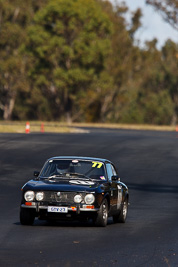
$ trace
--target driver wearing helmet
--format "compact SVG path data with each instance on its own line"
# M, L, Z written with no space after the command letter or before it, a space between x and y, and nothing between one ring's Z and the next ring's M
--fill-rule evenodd
M63 174L69 172L69 163L65 161L62 161L56 165L56 168L57 174Z

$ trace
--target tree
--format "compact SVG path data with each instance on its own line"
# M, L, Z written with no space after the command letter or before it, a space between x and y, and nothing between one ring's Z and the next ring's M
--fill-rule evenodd
M163 67L164 65L164 60L161 52L156 47L157 40L156 39L147 43L147 49L140 52L142 65L140 69L140 73L141 79L138 88L137 98L136 102L139 109L142 115L143 123L160 124L171 124L174 114L174 104L171 98L169 90L165 83L165 71Z
M137 81L140 79L138 73L140 69L140 52L139 48L134 45L134 35L137 30L141 25L140 21L141 15L140 9L136 10L133 14L132 20L130 25L127 25L124 17L127 11L127 7L123 4L119 4L113 9L105 6L105 8L110 17L110 19L113 23L114 27L112 37L111 39L112 43L112 52L107 60L107 64L106 71L109 74L111 82L108 86L108 89L102 99L101 110L101 115L102 121L113 122L123 122L129 120L125 118L130 116L130 109L129 109L131 102L136 101L137 91L137 86L132 86L139 82ZM139 122L138 117L133 116L134 118L130 119L129 122Z
M177 53L178 49L177 45L169 39L160 51L156 47L156 39L146 43L145 49L140 48L134 40L135 33L140 26L141 10L136 10L133 14L130 25L124 20L128 7L123 3L113 7L110 1L94 0L12 0L0 0L0 117L6 119L21 119L60 120L77 121L139 123L166 124L176 123L178 112L178 87L177 72L178 58ZM150 4L157 1L148 0Z
M166 21L176 29L178 30L178 1L176 0L146 0L146 3L151 5L155 7L156 10L160 12L165 21Z
M162 48L162 66L164 73L164 85L167 89L172 100L174 104L174 114L172 122L174 124L176 124L178 116L178 77L177 73L178 63L178 44L177 44L170 40L167 40L165 44Z
M122 96L122 89L123 85L127 82L132 66L132 60L133 44L134 34L138 27L139 15L134 18L135 14L134 13L132 23L127 31L127 25L124 16L128 8L124 4L120 4L114 7L107 1L100 1L103 9L108 15L113 25L113 32L111 38L111 51L106 61L107 62L105 70L101 76L100 84L98 82L98 93L96 97L94 107L97 108L97 115L98 113L97 120L105 122L114 122L119 121L120 116L120 112L125 102ZM93 105L89 110L94 111ZM135 19L137 17L138 19Z
M105 59L109 52L110 46L110 38L112 31L112 25L106 13L104 13L99 4L94 0L52 0L42 9L35 15L33 25L28 30L28 40L26 48L29 58L31 62L30 77L33 82L33 88L41 92L42 97L47 99L52 113L51 118L59 119L65 116L69 120L77 119L75 115L81 116L80 111L80 106L83 98L85 98L89 90L95 94L96 87L94 85L100 77L100 74L103 70L105 66ZM90 104L91 99L87 100ZM32 88L31 94L34 93Z
M25 1L21 0L0 0L0 36L1 34L0 43L0 108L3 118L3 119L7 120L11 119L17 97L20 92L29 90L29 86L26 75L26 58L22 55L20 47L24 42L26 38L26 33L25 29L30 22L34 14L34 10L38 10L40 6L40 0L37 5L34 0L33 1L29 0Z

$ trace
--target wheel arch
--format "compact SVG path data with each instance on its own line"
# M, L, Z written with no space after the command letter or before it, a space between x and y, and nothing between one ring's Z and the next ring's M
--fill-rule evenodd
M127 191L124 197L123 201L124 203L127 199L128 204L129 202L129 195Z
M108 204L108 211L110 208L110 199L109 194L106 194L103 200L106 199Z

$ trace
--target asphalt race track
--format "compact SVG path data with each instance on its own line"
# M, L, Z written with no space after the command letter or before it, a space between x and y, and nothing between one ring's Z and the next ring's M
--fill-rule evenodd
M173 267L178 266L178 132L161 132L124 130L90 129L90 133L60 134L37 133L33 134L0 134L0 262L0 266L63 266L67 267L80 266L114 266ZM50 157L59 155L93 156L107 158L114 162L119 171L121 180L128 185L130 192L130 203L128 216L126 224L114 224L110 217L106 228L96 227L89 223L69 222L64 222L53 224L43 221L35 220L34 226L22 226L19 222L19 210L21 195L21 186L28 180L33 177L33 170L40 170L45 160Z

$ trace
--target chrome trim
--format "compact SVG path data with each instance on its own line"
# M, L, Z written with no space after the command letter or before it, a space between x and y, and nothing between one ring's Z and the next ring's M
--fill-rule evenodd
M39 209L46 209L47 211L48 207L49 206L39 206Z
M90 209L84 208L80 208L80 211L98 211L99 209L100 208ZM48 209L48 206L39 206L39 209ZM75 210L71 209L73 208L68 207L69 212L70 211L75 211L73 212L77 211L77 209ZM61 206L56 206L59 207Z
M36 205L30 206L24 205L26 204L21 204L21 207L24 208L35 208L36 210Z
M99 208L91 209L84 208L80 208L80 211L99 211Z
M84 208L80 208L80 211L89 211L94 212L99 211L99 208L91 209ZM21 204L21 207L24 208L32 208L36 209L37 208L36 204L35 206L28 206L24 204ZM49 206L38 206L39 211L41 209L46 209L47 211L48 207ZM78 211L76 210L78 209L74 210L73 209L68 207L69 212L70 211L75 211L73 212Z

